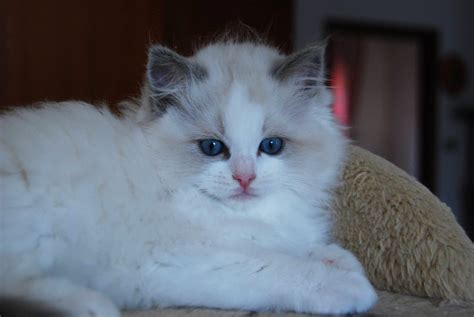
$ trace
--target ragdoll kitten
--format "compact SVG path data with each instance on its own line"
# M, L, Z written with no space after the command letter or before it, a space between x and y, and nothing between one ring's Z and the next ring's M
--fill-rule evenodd
M144 309L156 306L189 306L252 310L284 310L313 313L344 313L365 311L375 303L376 295L356 257L328 240L329 223L327 207L343 158L345 141L329 110L330 94L324 85L323 49L314 46L286 57L264 44L228 42L210 44L188 59L160 45L151 47L142 99L135 104L129 102L123 116L119 118L104 108L99 109L82 102L45 103L41 109L22 109L0 116L1 241L0 246L0 296L21 298L54 308L68 316L120 316L119 309Z

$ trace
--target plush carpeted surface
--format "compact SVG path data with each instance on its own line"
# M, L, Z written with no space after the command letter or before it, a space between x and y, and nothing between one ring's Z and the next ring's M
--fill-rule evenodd
M402 316L432 317L451 316L474 317L474 301L446 300L436 300L379 291L379 300L376 306L368 312L364 314L358 314L353 316ZM123 317L221 317L239 317L243 316L260 317L269 317L273 316L290 317L307 316L309 315L290 313L260 313L240 311L231 311L204 309L196 309L183 308L179 309L160 309L145 311L125 312ZM312 315L315 316L328 316L326 315Z

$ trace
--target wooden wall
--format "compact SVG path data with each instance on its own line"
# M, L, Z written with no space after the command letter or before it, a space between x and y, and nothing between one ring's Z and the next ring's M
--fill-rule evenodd
M233 1L139 0L0 0L0 106L29 104L37 101L77 99L89 101L105 101L113 103L138 93L146 61L146 50L151 42L163 42L186 54L191 52L192 43L210 34L216 34L230 23L240 21L268 34L269 38L287 49L291 46L292 0Z
M163 23L161 18L160 1L146 0L135 1L119 0L96 1L90 0L45 0L39 1L29 0L6 0L4 6L2 20L5 43L0 56L5 63L0 71L4 83L0 98L0 105L24 104L47 99L52 100L76 99L117 101L136 92L141 80L146 56L146 48L151 40L158 41L162 39Z

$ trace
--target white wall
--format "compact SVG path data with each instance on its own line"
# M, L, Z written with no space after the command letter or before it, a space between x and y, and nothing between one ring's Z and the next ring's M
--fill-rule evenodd
M324 36L324 24L328 18L336 18L389 23L408 26L414 26L434 28L439 31L440 39L440 56L453 51L459 54L468 62L471 78L468 89L459 97L451 98L440 92L438 100L438 125L439 129L438 142L437 195L452 208L456 215L460 209L460 180L462 176L462 152L460 148L453 151L447 151L444 146L445 142L451 137L462 145L462 128L459 123L450 116L450 108L460 104L474 104L474 0L400 0L395 1L381 0L296 0L295 19L295 42L297 48L316 42Z

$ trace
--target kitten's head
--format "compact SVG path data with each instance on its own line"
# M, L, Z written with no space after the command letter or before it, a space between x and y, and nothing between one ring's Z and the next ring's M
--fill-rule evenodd
M324 48L316 46L285 57L276 50L265 45L250 43L222 42L209 45L200 50L193 56L186 58L167 48L157 45L150 49L147 73L148 93L139 113L140 119L144 122L151 145L157 154L157 165L164 182L172 188L191 186L198 188L201 193L227 204L243 204L284 192L290 192L310 200L324 200L327 196L326 191L334 183L343 156L344 140L329 110L330 94L324 84Z

